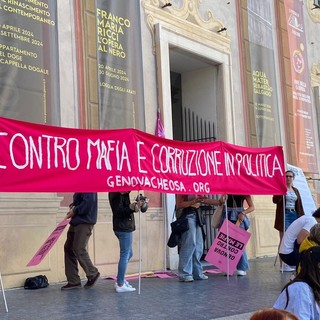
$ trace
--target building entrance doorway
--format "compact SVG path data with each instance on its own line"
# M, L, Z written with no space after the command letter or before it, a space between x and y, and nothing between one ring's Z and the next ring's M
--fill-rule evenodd
M159 103L159 107L162 117L166 138L184 141L207 141L222 140L232 142L234 133L232 125L226 125L232 118L232 85L230 54L230 44L227 40L207 30L201 30L209 36L204 39L195 33L191 33L182 25L180 29L172 29L161 23L156 23L154 27L155 33L155 49L157 65L157 76ZM167 230L170 230L170 220L175 204L175 194L166 194L164 200L164 211L167 216ZM176 269L178 264L178 255L176 250L170 249L167 256L167 266L172 269ZM206 250L211 244L212 238L207 236ZM207 234L213 233L208 223L207 228Z
M174 50L170 50L170 72L171 94L173 139L191 142L208 142L216 140L215 124L217 111L217 101L216 97L217 87L217 67L212 61L211 63L203 61L200 57L195 56L191 56L181 51ZM204 229L205 233L204 255L207 253L215 237L215 231L211 227L211 218L214 212L214 208L210 206L201 206L202 213L205 215L207 224ZM215 197L213 194L208 197Z

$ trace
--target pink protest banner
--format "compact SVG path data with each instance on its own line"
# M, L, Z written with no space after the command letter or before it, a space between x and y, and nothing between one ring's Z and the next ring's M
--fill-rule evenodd
M166 193L185 194L285 194L286 188L284 175L285 169L282 146L259 148L251 148L233 145L225 142L185 142L166 139L134 129L104 130L92 130L74 129L35 124L0 117L0 192L96 192L138 190L148 190Z
M58 225L43 244L26 266L33 266L37 265L42 261L52 248L59 238L64 230L69 221L68 219L63 219Z
M225 220L216 237L205 258L205 260L209 262L217 267L222 271L231 274L233 274L234 271L244 250L246 245L250 238L251 234L243 229L239 227L227 220Z

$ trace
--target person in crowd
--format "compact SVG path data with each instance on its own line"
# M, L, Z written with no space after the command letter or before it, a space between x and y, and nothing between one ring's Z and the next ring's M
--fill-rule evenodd
M320 245L320 223L316 223L310 230L310 233L302 242L299 248L299 253L311 247Z
M196 195L180 195L176 195L176 208L179 209L183 208L182 213L188 220L189 229L181 234L179 244L179 264L178 266L179 280L183 282L191 282L195 280L205 280L209 278L203 273L203 268L201 262L201 258L203 253L204 239L203 235L204 233L202 227L205 223L205 222L201 214L200 206L201 204L208 205L222 205L225 200L223 196L218 200Z
M97 214L98 206L97 193L74 193L72 202L69 207L70 209L66 216L66 219L70 219L70 225L67 234L67 238L64 245L65 267L65 272L68 283L60 289L63 290L82 288L78 270L78 262L85 273L88 280L84 286L84 288L88 289L94 286L100 276L98 269L93 264L89 256L87 249L87 245L93 229L97 221Z
M282 239L284 231L286 231L292 222L304 214L301 197L298 189L293 186L293 183L295 176L294 172L290 170L285 171L287 191L285 196L279 195L274 195L272 200L276 205L276 211L274 228L279 231L280 243ZM286 265L281 263L280 271L293 271L294 267Z
M111 208L113 216L113 230L115 234L119 241L120 251L120 256L118 264L118 268L117 277L115 285L115 289L117 293L132 292L137 290L131 286L128 281L125 280L125 275L128 263L133 255L132 245L133 239L133 231L135 231L135 220L134 213L139 211L143 204L143 200L135 201L131 202L129 197L130 191L125 192L109 192L109 201Z
M299 247L299 261L302 252L314 246L319 246L320 244L320 224L318 223L317 223L310 229L310 233L302 242ZM300 264L297 271L299 272L300 270Z
M228 220L235 224L238 222L241 228L246 230L250 227L250 222L247 214L255 210L252 198L250 195L233 195L227 194L227 212ZM247 274L247 270L249 270L249 265L247 255L245 249L238 263L236 268L235 275L241 276L245 276ZM244 209L244 202L248 205ZM224 216L225 219L225 213Z
M320 320L320 246L315 246L303 251L301 255L301 269L300 271L293 281L289 282L283 289L273 306L273 308L280 309L284 309L295 314L299 320Z
M297 316L290 312L285 310L280 309L266 308L265 309L259 310L254 313L250 318L250 320L299 320Z
M299 262L299 248L304 239L309 236L310 230L313 226L320 222L320 208L318 208L313 214L312 216L304 215L294 221L288 228L284 234L279 248L279 255L283 262L288 265L292 266L296 269Z

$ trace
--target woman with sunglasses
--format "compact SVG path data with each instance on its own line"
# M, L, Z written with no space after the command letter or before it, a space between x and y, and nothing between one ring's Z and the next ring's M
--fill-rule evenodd
M290 170L285 171L287 191L284 197L281 195L274 195L272 200L276 205L276 212L274 228L279 231L280 239L280 244L282 239L284 231L289 227L291 223L304 214L301 197L298 189L293 186L293 183L295 176L294 172ZM283 266L280 271L294 271L294 268L290 268L289 266Z

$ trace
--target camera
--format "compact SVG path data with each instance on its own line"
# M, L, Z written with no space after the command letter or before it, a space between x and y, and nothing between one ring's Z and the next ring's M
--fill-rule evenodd
M136 197L135 201L142 201L143 203L140 209L143 213L147 211L148 207L148 203L149 199L141 194L140 194Z

